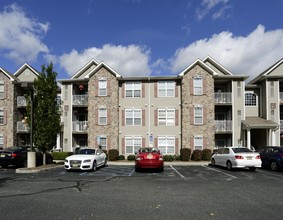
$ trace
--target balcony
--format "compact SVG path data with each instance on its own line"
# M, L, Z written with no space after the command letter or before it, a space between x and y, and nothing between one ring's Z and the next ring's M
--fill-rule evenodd
M25 96L18 96L17 99L17 107L26 107L27 106L27 102Z
M218 132L232 132L232 120L216 120L215 123L215 131Z
M280 102L283 103L283 92L281 92L279 93L280 97Z
M283 120L280 120L280 133L283 133Z
M73 105L78 106L86 106L88 103L88 95L73 95Z
M72 122L73 128L73 132L85 132L87 131L88 123L87 121L74 121Z
M232 93L230 92L216 92L218 93L214 93L215 103L218 104L232 104Z
M30 129L29 128L28 124L21 122L23 121L18 121L17 124L17 132L29 132Z

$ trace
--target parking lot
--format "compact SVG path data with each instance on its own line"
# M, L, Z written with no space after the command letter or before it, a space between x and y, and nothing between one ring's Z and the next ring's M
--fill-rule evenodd
M1 219L114 219L228 219L281 219L283 202L282 195L283 172L278 172L262 169L252 172L246 169L240 169L228 171L224 168L207 165L195 166L181 166L171 165L165 166L164 172L146 171L135 173L133 165L110 165L93 172L76 171L66 172L63 166L37 173L25 174L16 174L14 168L4 169L0 168L0 185ZM13 213L4 211L9 209L12 203L14 209Z

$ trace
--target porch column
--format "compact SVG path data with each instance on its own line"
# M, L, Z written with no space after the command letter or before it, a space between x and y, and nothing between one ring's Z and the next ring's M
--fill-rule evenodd
M251 134L250 129L247 129L247 148L251 149L251 142L250 144L251 140Z
M271 139L272 137L271 144L273 146L275 146L276 145L275 140L275 130L272 130L272 134Z

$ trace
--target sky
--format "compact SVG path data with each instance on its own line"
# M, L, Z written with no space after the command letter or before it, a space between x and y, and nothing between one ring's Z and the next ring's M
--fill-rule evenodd
M249 81L283 57L283 0L13 0L0 0L0 67L14 74L25 62L40 71L43 64L47 65L52 61L58 79L68 79L94 58L98 63L103 61L123 77L142 76L176 76L197 59L203 59L210 56L227 69L234 75L249 76Z

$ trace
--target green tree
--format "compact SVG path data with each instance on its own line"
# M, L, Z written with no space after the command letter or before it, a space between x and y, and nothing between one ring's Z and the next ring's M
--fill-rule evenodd
M33 89L34 93L33 100L33 134L34 146L36 146L44 152L47 150L51 150L56 144L57 136L60 130L60 111L59 106L57 100L57 94L58 88L56 80L57 73L53 71L53 65L51 62L48 66L42 65L42 70L38 77L34 81ZM31 112L31 104L29 101L28 108L28 116ZM44 160L45 163L45 157Z

